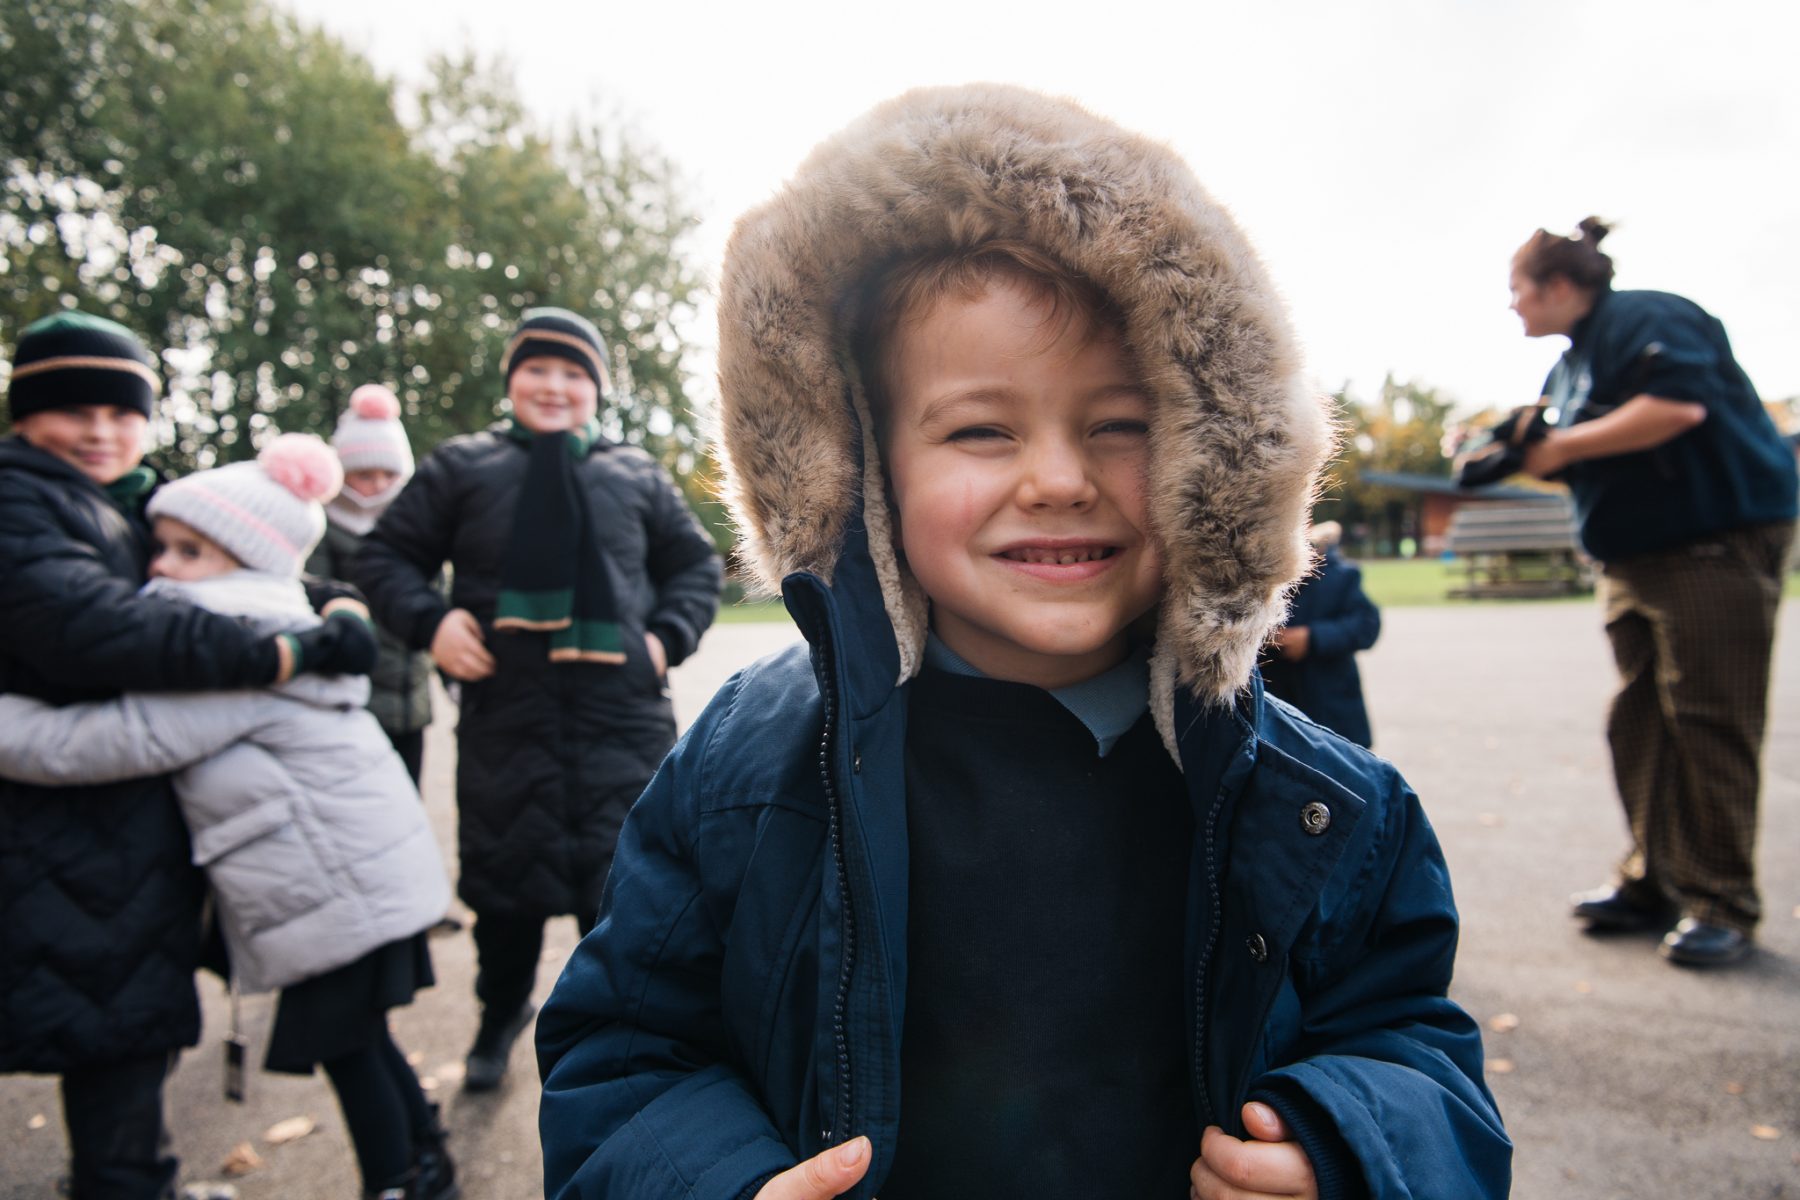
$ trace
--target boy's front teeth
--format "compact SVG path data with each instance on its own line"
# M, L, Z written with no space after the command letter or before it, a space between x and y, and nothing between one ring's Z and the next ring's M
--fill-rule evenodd
M1106 551L1102 549L1083 549L1058 551L1028 548L1017 552L1012 556L1021 561L1033 564L1071 565L1085 562L1105 556Z

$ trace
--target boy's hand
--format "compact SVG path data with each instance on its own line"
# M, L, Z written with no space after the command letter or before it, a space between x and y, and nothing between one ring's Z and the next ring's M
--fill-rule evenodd
M844 1144L825 1151L772 1178L757 1192L755 1200L831 1200L855 1185L868 1170L870 1145L867 1137L859 1136Z
M1290 626L1277 631L1273 641L1280 657L1289 661L1299 661L1306 658L1310 650L1310 626Z
M1190 1170L1192 1200L1318 1200L1317 1183L1311 1164L1280 1117L1269 1106L1252 1101L1243 1108L1243 1121L1252 1141L1233 1138L1214 1125L1204 1130L1201 1155Z
M479 623L467 610L456 608L447 613L435 631L429 649L435 663L453 678L467 682L479 681L495 673L496 662L486 647Z
M648 653L656 674L659 679L667 675L668 668L666 647L655 633L646 632L644 636Z

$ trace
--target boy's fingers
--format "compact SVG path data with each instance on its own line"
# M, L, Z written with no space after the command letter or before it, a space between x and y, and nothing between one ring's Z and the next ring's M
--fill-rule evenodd
M1196 1166L1193 1178L1198 1195L1208 1200L1214 1197L1265 1196L1292 1196L1307 1187L1311 1177L1310 1165L1297 1145L1291 1142L1273 1143L1240 1140L1225 1133L1217 1127L1208 1127L1203 1136L1200 1162ZM1201 1182L1202 1171L1211 1173L1225 1186L1209 1192Z
M870 1144L867 1138L859 1136L842 1145L823 1152L772 1178L758 1191L755 1200L832 1200L856 1184L868 1170Z
M1291 1140L1293 1135L1278 1113L1271 1106L1258 1102L1251 1102L1244 1105L1242 1115L1245 1127L1251 1138L1264 1142L1277 1142Z

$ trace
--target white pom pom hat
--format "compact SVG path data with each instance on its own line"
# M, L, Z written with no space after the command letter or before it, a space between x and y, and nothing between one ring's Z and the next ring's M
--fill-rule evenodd
M150 517L167 517L183 523L229 552L248 568L297 578L305 561L324 534L326 518L321 504L336 495L343 483L343 470L331 447L315 435L292 433L278 436L264 448L255 461L235 463L190 475L157 489L145 509Z
M414 460L407 435L400 421L401 406L393 392L382 384L371 383L360 386L351 394L349 406L340 419L331 442L346 472L374 469L395 471L404 481L413 474Z

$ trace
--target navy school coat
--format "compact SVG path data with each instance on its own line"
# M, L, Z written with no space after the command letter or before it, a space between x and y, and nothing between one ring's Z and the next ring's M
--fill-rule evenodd
M547 1197L751 1197L768 1177L858 1133L872 1138L873 1164L852 1197L877 1196L895 1154L907 961L907 847L903 769L907 696L863 533L854 532L830 587L811 574L789 576L784 595L810 644L770 657L733 677L685 736L626 820L597 928L578 948L537 1021ZM1479 1028L1447 995L1458 927L1446 866L1418 800L1391 766L1265 700L1254 685L1231 712L1203 711L1184 693L1175 699L1180 755L1196 818L1188 905L1189 1069L1198 1117L1241 1137L1240 1106L1252 1097L1273 1105L1297 1132L1327 1196L1500 1198L1510 1189L1510 1144L1483 1078Z

